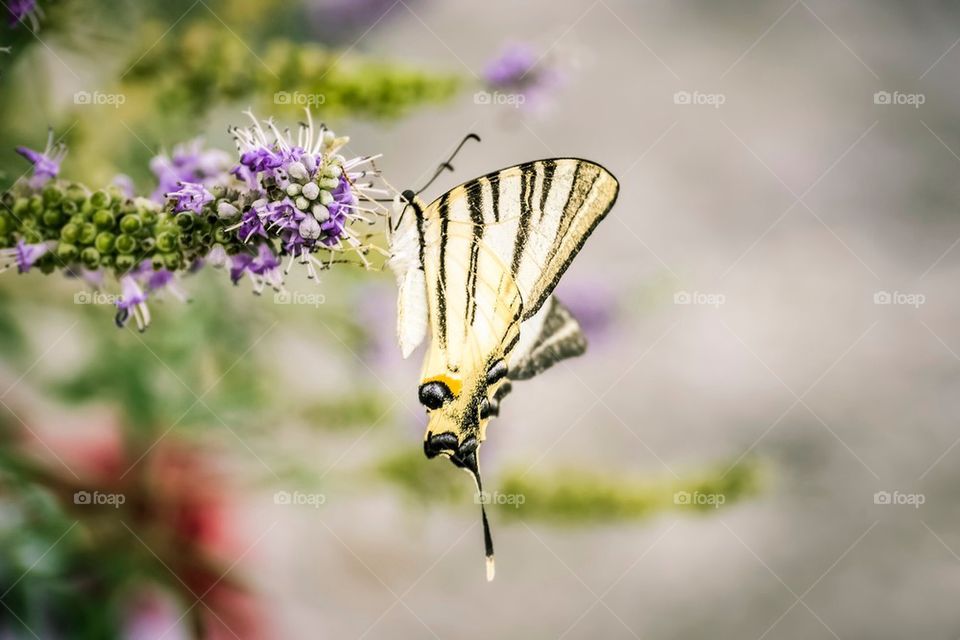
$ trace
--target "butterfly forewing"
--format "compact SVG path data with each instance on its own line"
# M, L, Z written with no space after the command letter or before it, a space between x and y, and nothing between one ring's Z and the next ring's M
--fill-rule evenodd
M451 348L452 343L485 321L477 308L496 309L496 293L504 274L514 281L521 300L521 320L529 318L539 310L590 233L613 205L617 196L618 184L611 174L597 164L577 159L549 159L522 164L489 174L454 188L430 204L424 212L427 230L422 241L435 248L425 260L426 282L431 311L431 320L441 348ZM489 327L490 339L507 326Z

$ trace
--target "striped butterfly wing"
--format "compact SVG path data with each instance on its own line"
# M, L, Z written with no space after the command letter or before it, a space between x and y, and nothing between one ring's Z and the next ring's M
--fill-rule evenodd
M537 313L585 241L614 204L619 189L616 179L604 168L589 161L563 158L535 161L497 171L461 185L442 195L424 210L421 240L425 249L423 262L434 347L428 355L427 370L442 366L455 371L465 366L485 364L499 348L507 356L519 337L519 323Z

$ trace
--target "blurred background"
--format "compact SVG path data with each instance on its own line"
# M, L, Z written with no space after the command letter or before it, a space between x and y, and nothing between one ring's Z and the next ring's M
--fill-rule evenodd
M430 189L428 199L480 173L544 156L580 156L604 164L621 182L620 200L568 272L557 293L582 321L591 344L588 353L515 387L489 431L483 461L498 562L496 581L484 582L479 514L466 476L421 454L425 418L415 399L420 353L402 361L394 340L393 276L346 267L325 273L319 285L294 276L289 289L317 295L279 302L206 271L182 280L191 302L156 303L148 332L115 328L110 307L77 297L81 283L38 273L0 276L0 638L891 638L960 636L955 594L960 585L960 429L960 307L955 292L960 269L958 78L960 11L952 2L701 1L472 3L405 0L4 2L7 12L30 9L0 29L0 134L10 152L0 156L5 188L27 169L12 147L44 148L48 128L70 148L62 175L98 188L123 174L144 194L157 187L150 160L193 138L233 153L227 129L247 107L292 125L305 105L350 140L352 154L383 153L379 166L394 187L419 187L468 131L480 134ZM123 96L122 103L79 99L77 94Z

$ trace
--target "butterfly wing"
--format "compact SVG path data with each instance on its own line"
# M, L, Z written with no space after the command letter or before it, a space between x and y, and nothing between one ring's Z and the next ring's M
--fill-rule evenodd
M538 312L585 241L616 201L619 186L615 178L600 165L580 159L561 158L536 161L499 170L458 186L436 200L423 210L425 251L424 264L430 322L437 348L456 351L472 331L482 352L488 352L501 345L505 353L511 350L513 319L508 317L514 303L498 299L498 293L515 288L520 300L520 321L528 320ZM478 307L493 313L477 313ZM455 356L451 363L460 364Z

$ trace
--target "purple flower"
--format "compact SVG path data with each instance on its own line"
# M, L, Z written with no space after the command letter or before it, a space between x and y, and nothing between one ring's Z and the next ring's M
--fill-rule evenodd
M146 303L147 297L137 280L135 275L129 274L120 278L121 296L116 305L118 309L115 320L118 327L123 327L132 315L140 331L144 331L150 322L150 312Z
M34 264L43 256L50 251L56 242L50 241L28 244L23 239L19 239L15 247L0 250L0 271L5 270L15 263L19 273L27 273Z
M488 87L495 92L506 92L517 94L510 103L529 109L544 105L544 100L550 91L562 82L562 75L555 60L546 56L538 55L530 45L520 43L507 46L499 57L490 62L484 72L484 79Z
M134 198L136 195L135 185L131 177L125 174L118 174L113 179L112 184L120 189L123 194L128 198Z
M249 274L254 284L254 293L261 293L265 285L269 285L278 290L282 289L283 283L283 276L280 266L280 262L268 243L260 243L257 255L245 254L239 254L232 256L231 261L230 276L233 283L237 284L244 274Z
M37 15L41 11L36 5L36 0L7 0L6 5L9 15L9 19L8 23L10 27L15 27L18 23L23 22L29 17L32 30L37 31L38 25Z
M48 181L57 177L59 173L61 164L66 154L66 148L62 144L54 145L53 138L52 130L49 135L46 148L42 153L23 146L18 146L15 151L33 164L33 174L28 183L32 189L39 189Z
M203 149L203 140L198 138L174 147L172 155L161 154L154 157L149 164L158 181L158 185L150 198L162 205L165 201L165 194L174 190L182 182L198 183L208 188L227 182L230 159L228 154L218 149Z
M231 257L230 276L232 282L236 285L243 276L250 268L255 258L249 254L243 253L241 254L237 254Z
M177 184L181 189L165 194L168 199L175 200L174 212L177 213L185 211L191 211L198 215L201 213L203 206L214 200L213 195L202 185L198 183L182 182Z
M524 44L513 44L506 48L500 56L489 63L484 72L484 79L489 86L495 88L514 88L520 86L534 69L538 61L538 57L531 46Z

